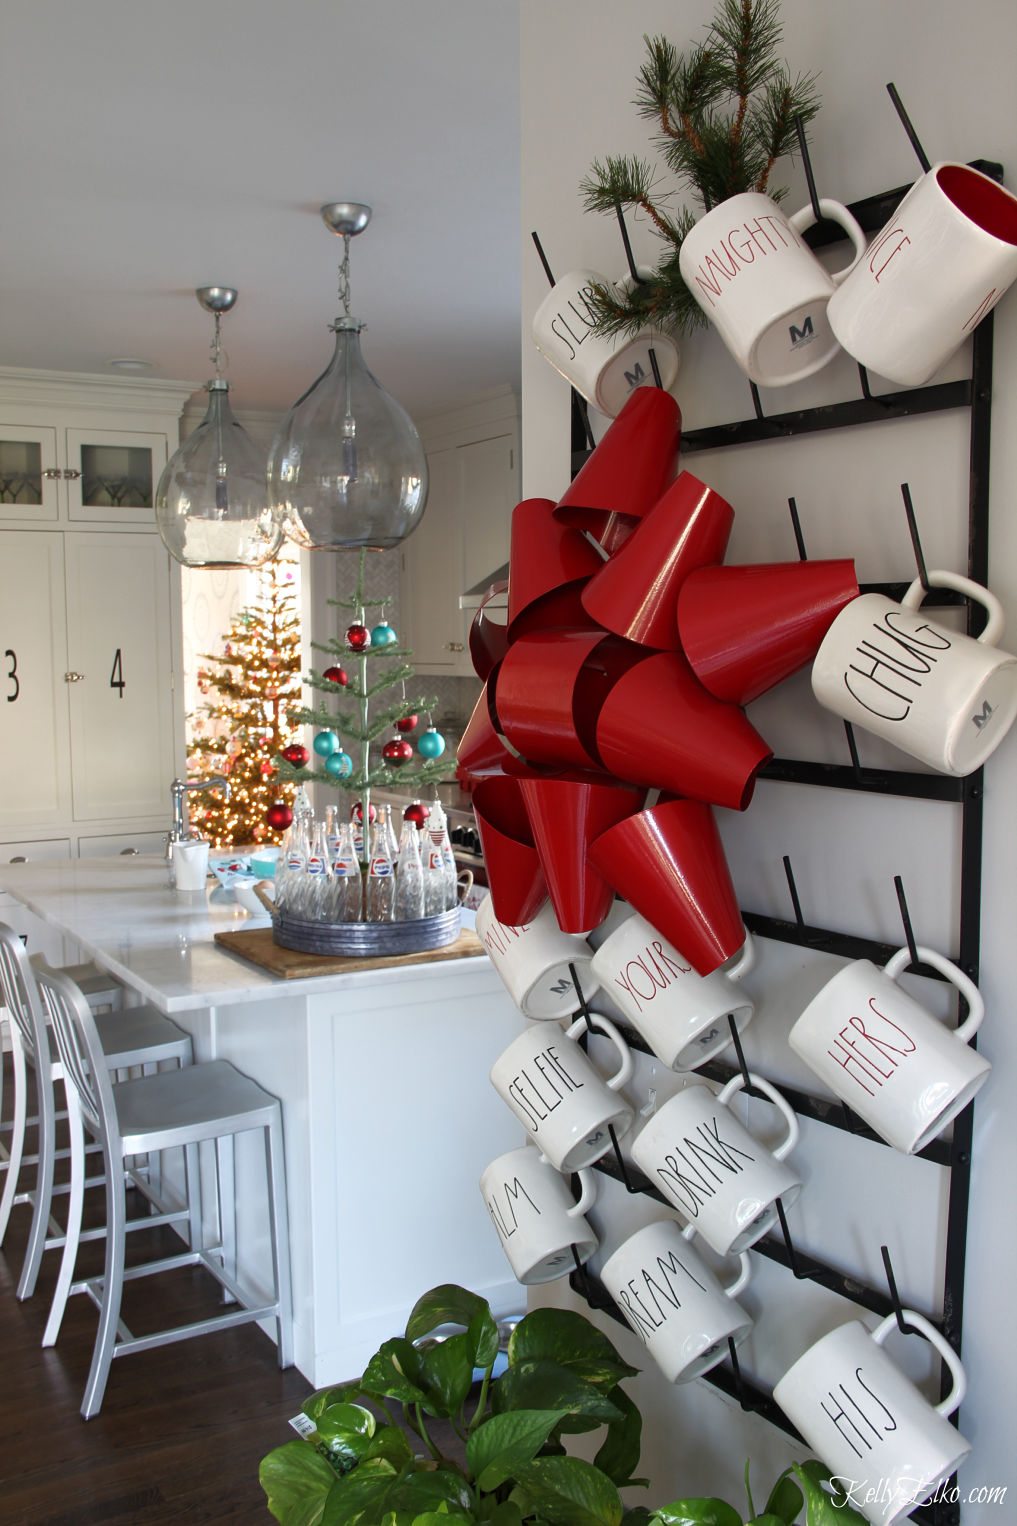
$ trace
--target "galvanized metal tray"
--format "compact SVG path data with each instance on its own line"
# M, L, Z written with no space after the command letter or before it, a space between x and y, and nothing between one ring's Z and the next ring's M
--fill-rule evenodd
M391 922L355 922L330 924L313 922L273 912L273 941L281 947L311 954L367 957L396 955L440 948L457 940L461 931L461 909L457 906L441 914L411 921Z

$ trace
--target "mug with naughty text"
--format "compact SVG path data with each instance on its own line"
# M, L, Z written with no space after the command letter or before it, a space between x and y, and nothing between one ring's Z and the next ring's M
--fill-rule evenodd
M673 338L659 330L647 327L634 336L604 335L596 332L595 289L610 289L612 283L587 268L572 271L557 281L539 306L532 322L532 338L538 350L586 401L608 417L615 418L634 391L643 384L655 384L651 348L660 374L660 384L666 391L673 385L679 370L679 350Z
M952 589L983 605L988 612L987 624L976 640L928 618L920 609L925 593L920 579L913 582L899 605L877 592L859 596L838 613L822 642L812 668L812 688L820 703L844 719L875 734L933 768L959 778L979 769L1006 735L1017 714L1017 658L998 648L1006 620L1000 602L983 586L948 570L928 571L928 585Z
M885 1141L908 1155L922 1149L940 1133L972 1099L990 1074L990 1062L968 1046L984 1016L984 1004L978 988L956 965L932 949L918 947L919 960L940 972L963 995L969 1011L964 1021L952 1031L900 986L899 979L911 962L907 947L898 950L882 970L866 959L851 962L823 987L791 1028L789 1044L817 1076Z
M632 1157L645 1175L718 1255L743 1252L770 1231L778 1219L778 1200L787 1208L797 1199L803 1182L782 1162L799 1138L799 1123L789 1104L770 1082L750 1071L752 1090L760 1090L779 1110L787 1127L784 1138L772 1151L764 1147L735 1116L728 1104L746 1082L739 1072L716 1094L705 1084L691 1084L665 1102L658 1112L652 1114L631 1144Z
M476 911L476 930L511 998L527 1017L538 1019L560 1019L572 1016L582 1004L576 989L577 980L584 997L589 998L599 987L591 971L592 949L583 936L561 932L551 903L547 900L531 922L516 926L500 923L495 916L492 897L487 896Z
M678 264L685 283L745 374L758 385L783 386L804 379L825 366L841 350L827 320L827 307L835 291L865 252L865 236L852 214L840 202L820 199L821 215L842 225L854 247L854 259L845 267L830 274L800 235L817 220L810 203L789 217L767 194L747 191L729 198L702 217L683 239Z
M576 1264L585 1262L598 1249L598 1239L584 1215L597 1199L596 1174L585 1169L579 1173L581 1190L579 1200L574 1199L565 1180L534 1145L528 1144L500 1155L486 1167L480 1178L480 1190L516 1279L524 1286L548 1282L567 1274Z
M750 1280L751 1269L748 1254L741 1254L739 1274L725 1287L689 1243L695 1231L691 1226L683 1231L673 1219L649 1223L629 1237L605 1262L600 1277L621 1313L671 1383L685 1383L717 1366L729 1354L729 1340L738 1345L752 1332L753 1320L735 1300Z
M918 180L831 300L827 314L832 329L843 348L863 365L904 386L922 386L950 358L1017 277L1017 199L994 180L965 164L939 163Z
M916 1311L903 1309L904 1321L929 1341L947 1364L954 1385L945 1399L933 1406L883 1349L886 1338L897 1328L896 1313L891 1313L871 1332L859 1321L848 1322L821 1338L788 1370L773 1389L775 1401L829 1469L835 1482L873 1526L890 1526L906 1517L950 1478L972 1449L947 1418L958 1408L966 1390L966 1376L957 1355L934 1326Z
M522 1124L531 1139L559 1172L574 1172L596 1161L612 1147L611 1128L618 1137L630 1127L634 1111L619 1091L632 1077L634 1067L631 1052L612 1022L598 1013L590 1013L588 1023L608 1037L620 1058L618 1068L606 1081L576 1039L587 1027L587 1018L580 1017L564 1031L539 1022L514 1039L489 1072L492 1084Z
M699 975L675 947L660 935L646 919L637 914L626 920L605 939L593 956L593 970L600 988L612 998L630 1024L637 1030L663 1064L677 1071L690 1071L707 1062L732 1042L731 1020L740 1033L754 1015L754 1001L739 989L736 982L754 966L754 946L748 932L741 950L719 969L704 977Z

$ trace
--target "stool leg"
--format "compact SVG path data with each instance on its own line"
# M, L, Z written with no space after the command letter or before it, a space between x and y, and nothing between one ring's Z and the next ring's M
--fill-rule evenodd
M37 1058L35 1071L38 1120L38 1159L32 1223L17 1291L18 1300L25 1300L34 1294L45 1245L52 1203L54 1168L56 1154L55 1099L51 1071L42 1069L42 1062ZM84 1172L83 1156L80 1173Z
M277 1305L277 1359L280 1369L293 1366L292 1301L288 1225L288 1208L282 1131L281 1110L277 1107L265 1131L266 1169L268 1184L272 1251Z
M57 1339L73 1278L81 1227L85 1178L86 1155L83 1126L77 1094L73 1087L65 1085L67 1097L67 1116L69 1136L71 1177L67 1213L67 1226L60 1268L42 1341L44 1347L52 1346Z
M26 1099L26 1070L24 1052L20 1034L15 1023L10 1023L13 1078L14 1084L14 1107L10 1150L7 1161L6 1179L0 1205L0 1245L4 1239L11 1209L17 1190L23 1154L27 1112ZM40 1172L42 1158L40 1146Z
M230 1135L218 1138L215 1143L218 1191L219 1241L222 1252L221 1258L224 1269L232 1277L236 1277L236 1199L235 1176L235 1136ZM233 1301L224 1289L223 1302Z
M104 1149L107 1215L106 1224L106 1250L99 1323L90 1371L80 1412L84 1419L90 1419L100 1411L114 1353L123 1287L126 1231L126 1204L122 1161L112 1162L108 1149Z
M184 1146L186 1200L189 1213L189 1248L193 1251L201 1249L205 1243L202 1218L202 1200L199 1151L196 1143Z

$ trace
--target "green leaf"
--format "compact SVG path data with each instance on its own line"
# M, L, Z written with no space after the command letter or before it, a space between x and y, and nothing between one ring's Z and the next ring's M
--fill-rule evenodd
M652 1519L651 1511L646 1506L638 1505L626 1509L622 1522L622 1526L648 1526Z
M413 1454L409 1440L404 1431L394 1426L382 1426L371 1440L366 1455L367 1459L383 1459L397 1469L401 1468L412 1461Z
M698 1497L677 1500L657 1509L652 1518L655 1526L659 1522L666 1526L743 1526L742 1517L731 1505L717 1498Z
M473 1515L467 1516L441 1508L436 1511L426 1511L421 1514L412 1515L407 1512L396 1512L389 1518L394 1526L471 1526L476 1519Z
M847 1496L830 1483L831 1474L823 1463L814 1458L800 1464L792 1464L793 1470L800 1483L805 1496L807 1511L807 1526L866 1526L866 1518L847 1502ZM834 1494L827 1493L824 1484L834 1489Z
M472 1385L474 1366L473 1342L467 1332L450 1337L421 1352L419 1382L429 1395L426 1407L430 1413L447 1417L457 1413L465 1401Z
M607 1390L623 1378L636 1375L638 1370L624 1363L608 1338L584 1316L575 1311L556 1309L536 1309L516 1325L509 1342L508 1355L510 1365L529 1360L553 1362L571 1369L587 1381Z
M489 1495L480 1500L478 1506L479 1514L478 1519L488 1526L522 1526L522 1516L518 1505L512 1499L497 1503Z
M327 1499L321 1517L321 1526L352 1526L363 1517L366 1523L377 1523L390 1507L386 1504L391 1489L404 1470L397 1471L385 1460L379 1458L365 1461L357 1469L336 1482Z
M415 1346L405 1338L393 1338L382 1345L369 1363L361 1379L365 1390L411 1404L424 1402L427 1396L420 1380L421 1357Z
M338 1404L349 1403L363 1393L362 1384L359 1380L341 1385L333 1385L312 1393L301 1406L302 1412L316 1421L318 1416L326 1409Z
M633 1475L640 1461L642 1421L641 1412L629 1396L620 1386L616 1386L607 1397L620 1412L618 1420L608 1420L608 1435L593 1460L619 1487L635 1482Z
M408 1319L405 1332L407 1339L414 1341L429 1334L441 1325L452 1324L463 1326L469 1334L474 1358L474 1365L486 1368L493 1363L498 1347L497 1326L485 1299L457 1285L447 1284L436 1287L422 1296L414 1306Z
M337 1475L324 1459L304 1441L293 1441L273 1450L262 1459L259 1470L259 1480L266 1494L269 1510L283 1526L316 1526L321 1520L325 1502Z
M516 1473L519 1467L534 1458L566 1411L558 1409L516 1409L510 1413L492 1416L477 1428L470 1437L466 1449L466 1463L480 1490L491 1492Z
M803 1495L795 1481L785 1473L776 1481L766 1503L765 1512L776 1516L788 1526L797 1520L804 1503Z
M519 1503L525 1514L534 1514L551 1526L620 1526L623 1513L622 1503L616 1487L598 1468L583 1459L567 1456L536 1458L517 1471L517 1486L511 1497Z
M493 1413L501 1414L520 1409L561 1410L569 1415L561 1430L576 1431L593 1429L596 1423L620 1422L623 1412L606 1394L572 1370L550 1361L526 1360L508 1368L491 1388L491 1405Z

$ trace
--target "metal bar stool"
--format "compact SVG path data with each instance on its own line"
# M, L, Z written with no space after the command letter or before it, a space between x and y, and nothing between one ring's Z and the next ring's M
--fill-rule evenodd
M287 1203L280 1102L226 1061L214 1060L111 1084L94 1016L71 981L37 963L35 969L43 1005L55 1028L64 1070L72 1135L84 1128L103 1145L106 1191L106 1250L104 1275L74 1284L70 1290L87 1292L101 1313L81 1414L86 1419L99 1413L113 1357L253 1321L275 1319L279 1367L292 1366L292 1325ZM196 1153L198 1143L224 1140L256 1128L264 1134L274 1292L269 1302L255 1298L224 1267L222 1245L203 1246ZM184 1147L191 1223L197 1228L189 1251L125 1268L126 1199L123 1170L128 1157ZM124 1281L185 1266L202 1265L238 1305L221 1315L135 1337L119 1317Z
M77 1162L72 1151L56 1149L56 1122L67 1115L57 1111L54 1082L64 1077L53 1034L40 1002L32 967L19 936L0 922L0 1000L9 1014L14 1088L13 1124L5 1185L0 1204L0 1244L5 1235L11 1209L15 1204L32 1203L33 1217L16 1296L22 1300L33 1294L44 1250L64 1246L66 1238L51 1215L56 1160L71 1155L70 1201L78 1200L85 1187L84 1156ZM190 1037L175 1023L148 1004L95 1014L105 1068L116 1071L174 1061L178 1066L190 1064L193 1055ZM34 1155L24 1155L25 1134L32 1121L27 1112L27 1066L33 1070L36 1083L38 1146ZM105 1005L123 989L103 972L96 971L94 980L85 974L91 992L85 1001ZM18 1192L20 1169L36 1165L35 1187ZM137 1172L132 1179L144 1186ZM87 972L90 966L71 966ZM86 1184L101 1185L99 1178Z

